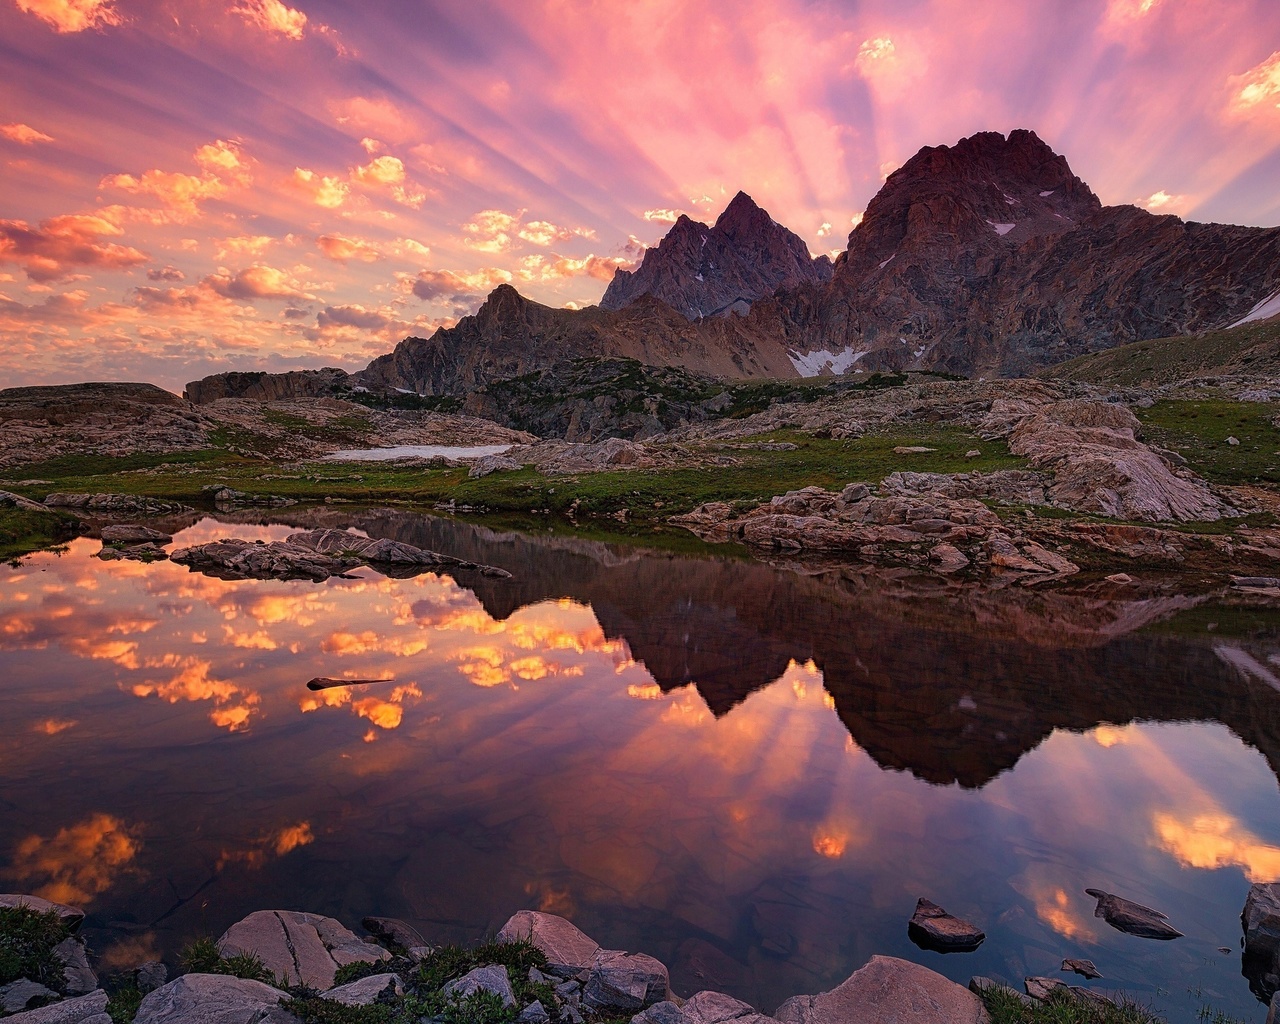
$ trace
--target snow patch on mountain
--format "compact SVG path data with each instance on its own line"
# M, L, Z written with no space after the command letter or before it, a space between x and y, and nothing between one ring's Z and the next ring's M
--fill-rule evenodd
M851 346L839 351L818 350L805 354L800 354L793 351L788 351L788 356L801 377L816 377L827 373L834 374L842 374L848 372L868 351L855 351Z
M1280 290L1257 304L1245 317L1230 325L1231 329L1250 322L1264 320L1280 314Z

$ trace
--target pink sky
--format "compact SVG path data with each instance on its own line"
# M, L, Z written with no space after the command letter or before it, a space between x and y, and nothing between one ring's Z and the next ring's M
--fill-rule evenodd
M365 0L0 0L0 386L96 379L150 380L169 388L218 370L362 365L409 333L424 335L472 310L502 280L548 305L597 302L615 266L631 262L681 211L710 220L741 187L819 252L843 249L850 226L887 174L924 145L948 143L979 130L1035 129L1110 204L1133 203L1195 219L1268 226L1280 223L1280 5L1273 0L735 0Z

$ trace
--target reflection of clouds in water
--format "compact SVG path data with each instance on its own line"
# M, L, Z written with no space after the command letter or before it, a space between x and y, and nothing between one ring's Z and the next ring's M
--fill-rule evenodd
M1270 882L1280 877L1280 847L1264 843L1232 816L1222 812L1190 816L1158 811L1153 814L1153 829L1158 846L1175 857L1181 865L1199 869L1242 868L1249 882Z
M49 839L35 834L20 841L15 852L14 862L9 874L29 886L36 895L58 902L80 905L87 904L97 895L109 889L138 853L141 843L122 820L104 813L98 813L79 824L62 829Z
M230 864L242 864L251 869L261 868L271 857L282 857L302 846L311 844L315 839L310 821L302 821L282 828L251 842L247 847L239 850L222 850L214 870L220 872Z
M372 725L384 730L394 730L402 724L405 702L411 699L415 702L423 697L419 687L414 682L394 687L386 697L371 695L357 698L350 687L334 687L308 694L299 701L300 710L305 713L328 707L349 706L354 714L369 721ZM363 736L364 742L372 742L378 735L372 728Z
M212 701L216 704L209 717L214 724L233 732L245 729L260 703L260 696L231 682L210 677L212 666L209 661L191 656L170 655L158 660L156 667L174 667L178 671L166 682L147 681L132 685L131 692L136 696L144 698L154 695L172 704L182 701Z
M48 718L35 723L32 730L48 736L54 736L77 725L79 721L54 718Z

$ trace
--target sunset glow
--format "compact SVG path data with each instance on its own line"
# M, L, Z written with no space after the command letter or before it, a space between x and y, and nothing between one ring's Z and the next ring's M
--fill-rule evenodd
M1263 0L1102 0L974 5L938 0L913 5L747 1L730 9L675 0L608 5L566 1L346 5L330 0L1 0L0 137L0 369L10 384L98 379L148 379L174 389L207 372L337 365L355 369L408 334L426 335L474 309L492 287L506 281L543 303L581 306L597 301L616 267L631 265L682 212L711 219L741 187L820 252L836 251L885 177L922 146L949 143L975 131L1032 128L1067 158L1104 200L1200 219L1270 226L1280 219L1280 8Z

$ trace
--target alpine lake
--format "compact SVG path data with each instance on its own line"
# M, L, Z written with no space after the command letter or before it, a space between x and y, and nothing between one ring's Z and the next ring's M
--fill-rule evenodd
M1104 976L1089 987L1127 994L1181 1023L1210 1010L1254 1022L1266 1016L1241 971L1241 908L1250 882L1280 879L1280 621L1271 613L1166 589L961 587L918 575L772 566L727 549L681 552L506 530L425 515L353 512L344 526L510 570L510 580L464 572L391 579L365 568L326 583L213 579L169 562L102 561L88 537L0 568L0 871L4 887L85 907L84 933L106 971L164 957L260 908L315 910L356 928L367 913L403 917L433 941L476 942L524 907L565 915L604 946L648 952L668 964L677 993L717 987L769 1012L787 996L831 988L876 952L911 959L965 984L972 975L1059 977L1064 957L1092 959ZM986 930L976 952L943 955L913 945L906 925L921 896ZM1184 937L1165 942L1125 935L1095 916L1086 888L1102 889L1163 911ZM298 529L285 514L191 518L176 526L175 548L225 537L277 540ZM314 677L362 681L311 690Z

